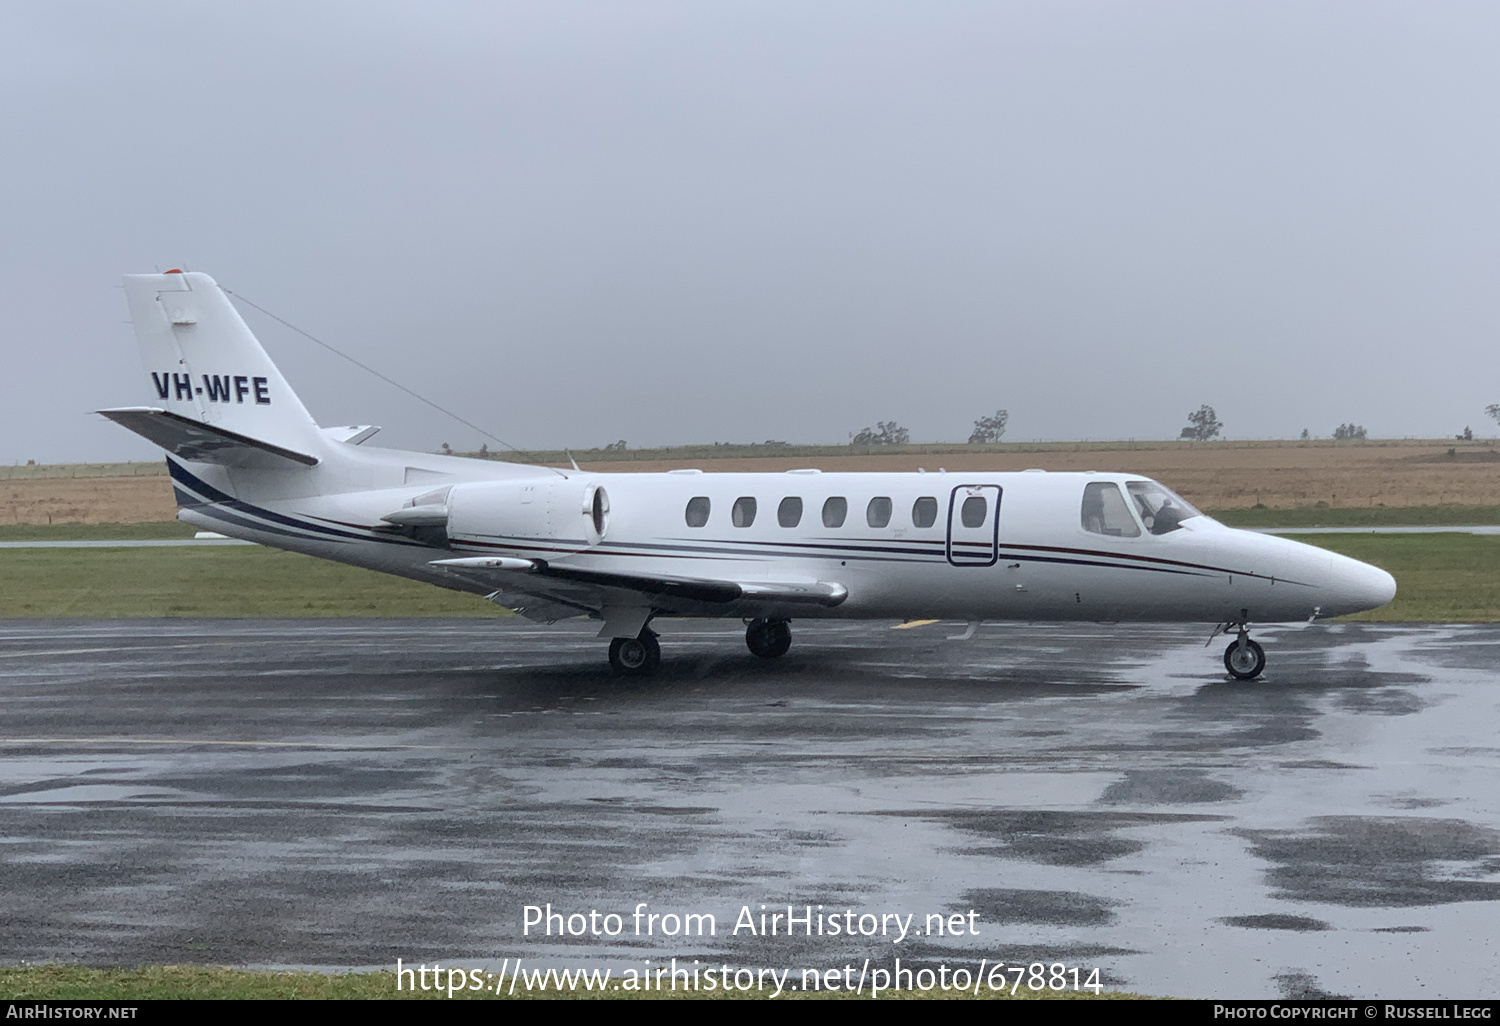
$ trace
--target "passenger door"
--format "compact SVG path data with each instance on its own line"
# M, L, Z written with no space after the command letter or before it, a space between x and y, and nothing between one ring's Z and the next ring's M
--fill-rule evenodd
M1002 489L995 485L960 485L951 491L947 535L947 559L953 566L992 566L998 561L998 520Z

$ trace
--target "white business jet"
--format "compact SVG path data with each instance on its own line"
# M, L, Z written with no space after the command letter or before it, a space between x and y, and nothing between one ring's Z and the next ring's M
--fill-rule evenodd
M903 473L596 473L383 449L366 444L377 427L319 428L214 280L202 272L126 276L124 288L151 387L152 405L99 411L164 448L182 519L202 529L477 594L533 620L548 622L583 615L599 618L616 673L649 675L661 660L654 621L672 617L742 618L750 652L771 659L789 650L793 618L990 621L1202 622L1236 635L1224 653L1224 666L1235 679L1253 679L1265 668L1264 650L1248 636L1250 623L1304 621L1373 609L1393 599L1395 580L1378 568L1318 548L1222 526L1155 481L1129 474L1021 472Z

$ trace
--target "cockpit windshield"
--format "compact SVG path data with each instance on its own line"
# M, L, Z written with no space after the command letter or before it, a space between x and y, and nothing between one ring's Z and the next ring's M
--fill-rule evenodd
M1179 496L1163 486L1153 481L1136 480L1127 482L1127 490L1144 524L1152 535L1162 535L1178 529L1183 521L1202 514Z

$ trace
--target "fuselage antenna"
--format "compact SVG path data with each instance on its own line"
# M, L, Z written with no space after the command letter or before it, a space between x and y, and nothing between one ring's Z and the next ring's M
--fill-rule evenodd
M514 452L525 455L523 451L457 414L340 350L240 294L220 285L225 295L230 295L291 330L432 408ZM568 475L556 467L540 464L567 480Z

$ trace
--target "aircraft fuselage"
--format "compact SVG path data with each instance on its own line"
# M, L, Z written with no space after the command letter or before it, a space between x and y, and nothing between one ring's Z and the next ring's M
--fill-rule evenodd
M1149 478L1113 473L821 473L815 469L772 473L600 473L390 450L364 445L378 427L320 428L212 277L178 270L125 278L125 292L154 404L99 412L166 449L182 519L226 535L478 594L542 623L585 614L599 619L617 672L650 673L661 655L651 620L675 616L744 618L749 650L768 659L788 651L792 618L874 618L992 620L1172 621L1223 624L1238 635L1223 659L1232 676L1250 680L1264 668L1264 652L1248 638L1248 623L1308 620L1371 609L1391 600L1396 584L1386 572L1322 549L1221 526Z
M1136 513L1135 535L1106 534L1085 527L1080 511L1088 484L1120 487L1149 479L1127 474L1018 472L846 473L605 473L565 471L431 457L417 484L335 492L309 480L306 497L239 499L187 483L223 474L221 468L193 465L176 471L184 519L220 533L478 593L494 592L493 581L471 581L433 563L461 556L493 556L543 561L550 567L672 578L833 582L848 590L837 605L702 602L670 597L654 601L656 615L1013 620L1260 622L1300 621L1366 610L1390 600L1395 584L1384 571L1313 546L1224 526L1205 516L1193 516L1165 534L1151 534ZM381 518L433 492L441 520L399 532ZM591 499L602 488L609 504L598 531ZM490 467L506 476L442 484L443 476L482 475ZM392 472L411 475L408 458Z

